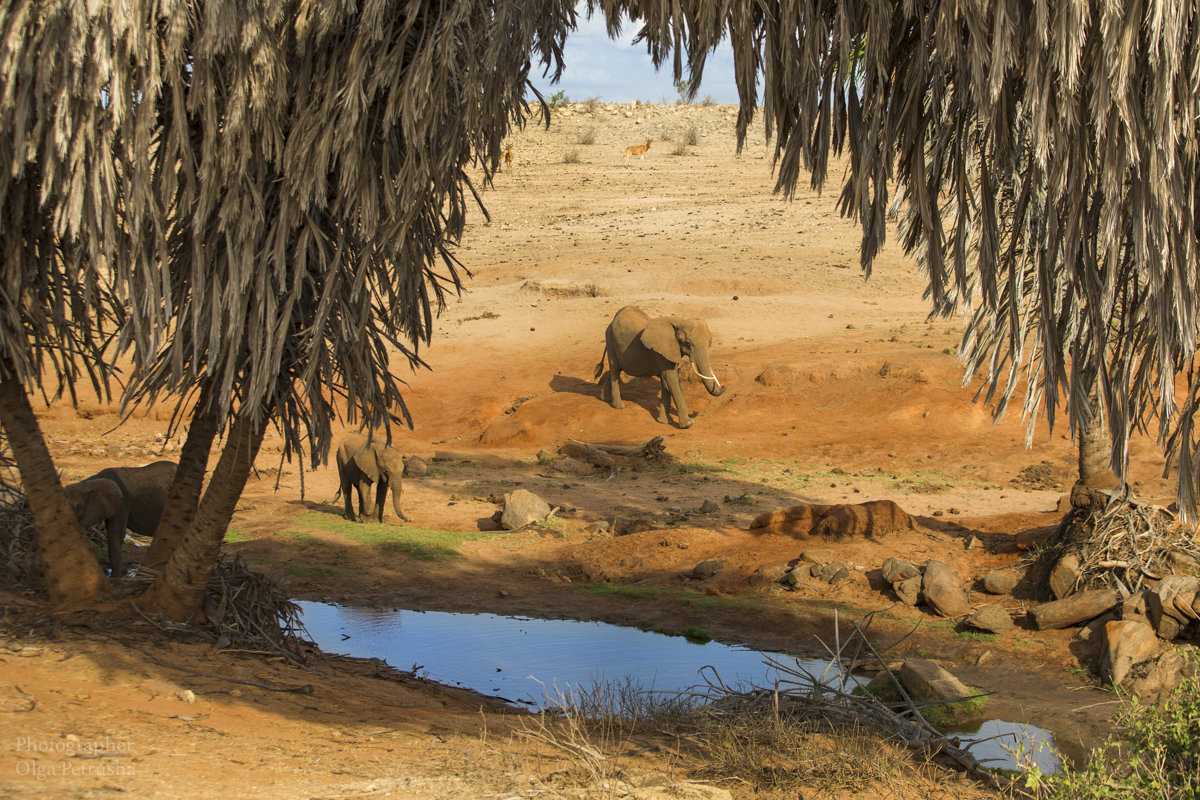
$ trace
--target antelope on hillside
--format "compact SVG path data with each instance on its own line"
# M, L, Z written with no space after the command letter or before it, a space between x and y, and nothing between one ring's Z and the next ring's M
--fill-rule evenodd
M646 153L651 145L651 141L649 138L644 145L634 145L630 146L625 149L625 163L627 164L630 156L639 156L643 162Z

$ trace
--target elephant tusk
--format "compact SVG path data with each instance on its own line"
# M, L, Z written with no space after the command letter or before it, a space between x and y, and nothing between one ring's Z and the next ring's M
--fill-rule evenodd
M694 362L693 361L691 365L693 370L697 376L704 380L710 380L714 382L719 389L721 386L721 382L714 376L708 376L704 375L699 371Z

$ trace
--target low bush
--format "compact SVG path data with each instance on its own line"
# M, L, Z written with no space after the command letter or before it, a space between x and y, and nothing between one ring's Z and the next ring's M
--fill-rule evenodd
M1028 784L1056 800L1123 800L1200 798L1200 678L1193 673L1171 695L1153 704L1130 703L1116 716L1117 733L1091 755L1087 763L1078 769L1067 767L1062 775L1047 779L1035 770L1027 778ZM1192 656L1188 667L1195 673L1197 658Z

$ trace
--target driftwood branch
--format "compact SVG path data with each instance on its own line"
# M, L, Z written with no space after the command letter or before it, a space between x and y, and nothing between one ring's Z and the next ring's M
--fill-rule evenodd
M654 462L665 458L666 454L662 436L657 436L639 445L623 443L610 443L606 442L592 443L569 439L559 448L559 452L563 455L583 461L602 468L609 469L620 466L631 466L638 462Z

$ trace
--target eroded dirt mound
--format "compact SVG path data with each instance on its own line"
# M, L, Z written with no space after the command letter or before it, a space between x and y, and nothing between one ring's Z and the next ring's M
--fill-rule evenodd
M812 537L840 538L854 536L874 537L899 530L915 529L915 523L912 517L891 500L874 500L856 504L802 504L783 509L778 509L760 514L750 524L751 530L760 533L771 532L799 538Z

